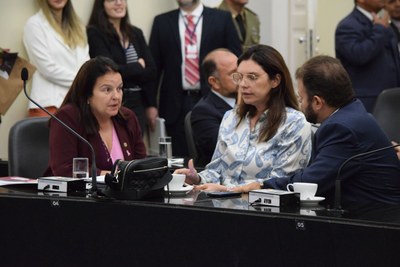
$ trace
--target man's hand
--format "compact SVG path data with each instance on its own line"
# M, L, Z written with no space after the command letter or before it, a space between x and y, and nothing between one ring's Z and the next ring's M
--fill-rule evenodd
M380 24L387 28L388 27L389 27L390 22L390 18L389 14L385 11L382 11L383 14L380 18L376 13L372 13L373 19L373 23L376 24Z

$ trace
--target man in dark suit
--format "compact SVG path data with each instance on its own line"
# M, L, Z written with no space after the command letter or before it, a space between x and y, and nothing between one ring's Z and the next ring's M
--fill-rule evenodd
M209 53L204 60L202 64L202 69L206 79L211 89L207 96L201 99L193 108L191 115L191 120L193 135L195 141L197 153L197 157L194 162L196 166L202 167L210 162L217 142L219 127L225 112L233 108L236 101L238 87L233 81L231 76L237 69L237 56L225 49L218 49Z
M355 7L353 11L338 24L335 35L335 41L336 57L341 60L343 65L349 74L357 97L362 101L368 112L372 112L375 104L376 98L382 90L400 86L400 65L399 52L397 44L397 39L392 28L389 25L389 16L385 11L381 17L376 14L384 7L384 1L379 0L355 0Z
M385 11L386 9L390 17L391 22L390 25L394 31L397 38L398 44L400 50L400 0L385 0Z
M292 177L266 180L262 183L263 188L286 189L287 183L300 182L318 183L317 196L327 197L332 203L338 171L342 164L352 156L390 146L390 142L371 114L367 113L360 100L354 98L354 94L349 76L338 60L328 56L317 56L306 62L296 73L300 105L308 121L312 123L322 123L315 134L315 141L310 165ZM377 203L400 204L400 164L394 149L390 148L351 160L342 168L339 178L341 182L342 204L347 205L351 203ZM257 189L255 182L241 190Z
M219 48L227 48L237 55L241 54L241 44L232 21L230 13L223 11L206 7L198 0L176 0L180 8L155 17L150 38L150 47L158 69L159 93L159 116L165 119L166 132L172 137L172 145L173 155L183 157L188 155L184 129L184 118L201 97L207 95L209 89L203 76L199 72L199 64L210 51ZM154 93L154 101L158 94Z

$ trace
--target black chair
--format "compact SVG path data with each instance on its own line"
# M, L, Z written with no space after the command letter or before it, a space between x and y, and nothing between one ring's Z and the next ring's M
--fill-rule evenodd
M27 118L15 123L10 130L8 144L9 168L9 176L17 176L31 178L37 178L42 176L48 166L49 154L49 131L48 124L49 118L37 117L33 118Z
M193 136L192 128L191 123L191 111L186 114L184 122L185 135L188 148L189 158L191 158L195 161L196 161L197 155L197 151L195 143Z
M381 92L377 99L373 112L374 116L381 127L388 136L390 140L400 142L400 87L396 88L387 89Z

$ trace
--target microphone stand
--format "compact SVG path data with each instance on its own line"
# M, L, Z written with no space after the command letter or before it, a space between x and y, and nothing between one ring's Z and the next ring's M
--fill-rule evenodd
M371 154L375 153L392 148L394 148L398 146L400 146L400 144L396 144L398 145L392 145L385 147L354 155L343 162L339 168L336 179L335 184L335 185L334 208L329 211L344 213L344 211L341 207L341 182L340 175L343 168L351 161L356 158L362 157Z
M27 94L26 87L26 83L28 79L28 70L24 67L21 72L21 78L23 81L23 87L25 96L34 104L47 114L52 118L54 119L74 135L80 139L83 142L88 145L91 151L92 157L91 171L92 181L92 187L90 191L93 197L97 197L98 192L97 185L97 171L95 153L93 148L91 144L84 138L74 130L58 118L49 112L44 108L36 102Z

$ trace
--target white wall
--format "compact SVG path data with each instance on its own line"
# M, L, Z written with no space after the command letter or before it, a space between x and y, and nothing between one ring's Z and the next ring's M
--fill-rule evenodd
M339 21L351 12L354 7L354 1L350 0L318 0L317 23L317 33L320 37L320 42L318 46L319 50L319 54L335 56L334 41L334 35L336 27Z

